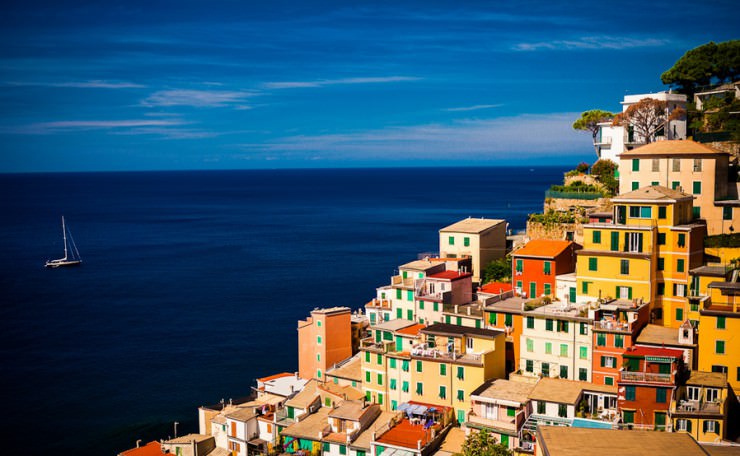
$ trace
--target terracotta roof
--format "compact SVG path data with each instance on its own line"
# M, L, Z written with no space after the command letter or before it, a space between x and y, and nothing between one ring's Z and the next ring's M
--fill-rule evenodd
M332 409L321 407L318 411L306 417L306 418L287 427L281 432L284 435L297 438L302 438L319 441L319 432L322 432L329 428L328 419L328 414Z
M411 424L409 420L405 418L396 425L381 435L376 437L376 442L386 445L392 445L400 447L417 449L417 441L421 441L422 448L428 444L432 440L431 435L431 429L424 429L423 424Z
M683 358L683 351L675 349L652 347L636 346L629 350L624 352L623 356L639 357L650 356L656 357L679 358Z
M679 345L678 340L679 330L675 328L664 327L663 325L648 324L641 331L636 340L636 344L663 345Z
M472 273L466 272L462 273L457 271L445 271L437 273L427 276L430 278L439 279L443 279L456 280L472 276Z
M410 326L409 326L395 331L397 332L395 333L407 335L414 336L418 335L420 331L426 327L425 325L421 324L417 324Z
M457 427L453 427L448 433L441 445L438 452L444 452L448 454L462 454L462 446L466 439L465 430Z
M343 400L356 400L365 396L360 389L354 388L350 386L342 386L329 382L322 384L318 385L319 389L339 397Z
M646 200L654 201L673 202L683 200L689 200L694 198L692 195L676 190L661 186L647 186L636 190L619 195L611 200L612 202L617 203L623 202L628 203L635 200L641 201Z
M343 402L329 413L329 418L336 418L354 421L358 421L367 413L379 413L379 407L374 404L365 404L364 401L354 400L348 400Z
M690 371L689 377L686 381L686 385L699 385L719 388L723 388L727 387L727 373L699 371Z
M530 395L535 387L534 383L497 379L483 385L471 394L471 396L479 396L483 398L506 400L523 404L527 403Z
M256 411L256 407L242 407L233 412L226 415L226 418L242 422L245 422L253 418L257 415Z
M505 224L505 220L496 219L474 218L469 218L460 221L441 229L440 232L457 232L475 234L481 233L504 222Z
M164 441L165 444L186 444L194 441L198 443L214 438L213 436L200 434L191 433L186 435L169 440Z
M539 380L533 389L529 397L534 400L539 400L564 404L575 404L582 392L586 384L585 382L546 377Z
M638 455L661 456L707 456L707 454L697 442L687 433L655 432L639 432L623 430L599 429L553 426L540 426L537 431L539 448L544 456L568 456L576 454L580 456L631 456Z
M422 260L415 260L399 266L399 269L411 269L421 271L425 271L431 268L437 268L442 266L439 262L433 262L428 259Z
M495 282L490 282L479 288L479 292L495 294L499 294L503 292L511 291L513 289L513 285L511 283Z
M327 370L326 375L360 382L362 378L360 353L358 353L347 362L341 366L333 369Z
M690 156L694 155L723 154L727 155L729 153L714 149L704 144L688 140L667 140L663 141L659 141L638 147L629 151L625 151L621 153L620 158L623 159L633 157L661 155L667 156L682 155Z
M130 449L119 453L119 456L161 456L166 454L162 452L160 443L156 441L152 441L143 446L136 448Z
M286 401L284 405L302 409L306 409L315 401L318 395L317 386L317 381L312 378L305 386L302 391Z
M259 382L265 382L276 379L295 375L294 373L282 372L284 373L275 374L267 377L259 378L256 380Z
M372 424L368 428L361 432L357 438L349 445L354 448L369 450L373 432L384 427L396 416L401 416L399 412L382 412Z
M377 329L391 331L397 331L401 329L415 325L416 323L412 321L404 319L394 319L373 325L373 329Z
M513 257L525 256L530 257L539 257L554 258L570 247L574 243L570 241L541 239L536 239L529 242L523 247L511 253Z
M736 456L740 455L740 447L734 445L718 444L712 444L704 443L702 446L705 451L711 456Z

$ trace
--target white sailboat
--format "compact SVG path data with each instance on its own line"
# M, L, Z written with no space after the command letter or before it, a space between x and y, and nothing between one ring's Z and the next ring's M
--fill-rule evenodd
M64 218L62 215L62 227L64 243L64 257L59 259L47 260L44 267L52 268L81 265L82 261L76 246L72 237L71 231L66 226ZM69 242L68 238L67 234L69 234Z

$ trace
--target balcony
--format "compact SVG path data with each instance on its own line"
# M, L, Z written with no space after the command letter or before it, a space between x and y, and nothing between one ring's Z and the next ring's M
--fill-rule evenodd
M377 353L386 353L395 351L395 341L376 341L372 338L361 339L360 348L369 351Z
M503 420L490 419L478 415L474 412L471 411L468 416L468 420L469 422L483 427L508 430L518 432L518 430L524 422L524 414L521 410L515 417L506 417L509 419Z
M634 382L657 383L673 384L673 378L672 374L666 374L641 372L620 371L620 380L623 382Z
M403 278L401 275L391 276L391 284L394 286L399 286L407 288L414 288L415 283L415 279L411 278Z
M679 404L674 403L675 408L672 412L672 416L679 417L686 415L706 414L707 415L723 415L722 404L720 400L709 402L702 400L682 400L677 403Z
M480 366L483 363L481 354L464 353L457 351L450 352L436 349L437 348L425 348L426 343L420 346L417 346L412 349L411 354L412 358L419 359L431 359L452 361L450 362L471 364Z
M632 329L630 324L626 322L620 322L613 320L602 320L593 322L593 328L596 329L611 331L631 333Z
M392 308L390 300L385 299L381 300L379 299L374 299L368 303L367 302L366 307L391 310L390 309Z

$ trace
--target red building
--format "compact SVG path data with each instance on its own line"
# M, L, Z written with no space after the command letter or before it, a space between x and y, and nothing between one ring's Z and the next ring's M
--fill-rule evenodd
M667 416L670 409L671 400L677 383L683 372L683 351L679 350L653 347L642 347L638 346L626 350L623 355L624 360L618 384L618 405L622 418L623 424L631 428L665 430L668 422Z
M531 241L520 249L512 253L512 281L517 289L528 297L534 297L542 295L555 295L556 275L575 272L576 258L575 251L581 247L571 241L538 239Z
M616 385L623 363L623 353L635 344L636 338L641 329L647 325L649 318L649 304L622 300L613 300L613 301L602 304L594 311L592 337L593 335L592 377L591 382L598 385Z

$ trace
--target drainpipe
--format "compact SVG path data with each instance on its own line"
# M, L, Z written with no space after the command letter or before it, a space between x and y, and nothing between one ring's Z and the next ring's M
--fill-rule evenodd
M572 371L574 379L575 381L576 377L576 348L577 350L576 341L576 335L577 331L575 325L576 322L574 322L573 340L572 359Z

